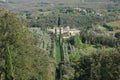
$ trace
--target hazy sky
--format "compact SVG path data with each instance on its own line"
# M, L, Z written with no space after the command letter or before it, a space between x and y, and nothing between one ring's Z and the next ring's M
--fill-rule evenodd
M7 1L5 0L1 0L5 2Z

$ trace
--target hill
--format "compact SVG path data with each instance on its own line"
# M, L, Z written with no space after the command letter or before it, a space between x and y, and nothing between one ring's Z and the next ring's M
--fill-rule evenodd
M34 0L36 1L32 0L0 0L0 6L8 9L14 11L28 10L35 9L39 7L49 8L58 7L80 7L95 8L103 8L110 4L111 6L112 4L110 0ZM43 6L40 6L41 5Z

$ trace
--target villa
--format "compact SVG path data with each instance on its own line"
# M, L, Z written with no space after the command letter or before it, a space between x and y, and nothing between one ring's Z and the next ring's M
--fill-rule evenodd
M61 33L66 35L63 36L63 38L69 38L78 34L80 34L80 30L73 28L71 28L68 26L64 28L62 26L61 29ZM60 32L60 28L56 27L52 28L54 29L48 29L49 32L55 33L55 28L58 35Z

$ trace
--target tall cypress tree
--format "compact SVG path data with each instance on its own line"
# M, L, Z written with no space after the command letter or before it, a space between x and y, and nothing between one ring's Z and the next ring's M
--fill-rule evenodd
M65 61L64 60L64 59L63 46L62 34L61 29L61 25L60 27L61 23L61 19L59 15L58 19L58 23L59 31L59 42L60 48L61 58L61 62Z
M5 72L5 80L13 80L13 67L12 62L11 53L10 49L8 45L6 45L6 49L5 62L5 70L4 68Z
M61 24L61 19L59 15L58 20L57 24L59 28Z

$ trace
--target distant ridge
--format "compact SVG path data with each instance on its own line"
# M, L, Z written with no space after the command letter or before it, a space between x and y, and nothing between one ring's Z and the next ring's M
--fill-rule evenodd
M58 2L69 1L67 2L72 1L74 0L8 0L8 1L21 2L42 2L40 1L44 2L48 1L49 2ZM86 2L105 2L114 1L112 2L120 1L120 0L75 0L73 1ZM5 0L0 0L1 1L7 1Z

